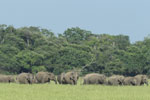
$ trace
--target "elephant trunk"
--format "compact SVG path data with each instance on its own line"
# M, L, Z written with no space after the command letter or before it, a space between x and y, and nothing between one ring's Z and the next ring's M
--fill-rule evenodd
M148 82L148 80L145 84L148 86L149 85Z
M55 82L56 85L57 83L56 77L55 79L50 79Z
M74 85L77 85L77 81L75 79L74 81Z
M57 81L55 79L55 84L57 84Z

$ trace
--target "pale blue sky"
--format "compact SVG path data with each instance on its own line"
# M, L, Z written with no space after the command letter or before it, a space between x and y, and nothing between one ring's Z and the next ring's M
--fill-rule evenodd
M32 26L39 26L45 28L51 29L53 32L58 33L62 33L68 28L77 26L83 29L89 30L95 33L99 34L103 33L114 34L122 34L129 35L132 42L145 39L143 38L149 34L150 34L150 0L0 0L0 24L14 25L15 27Z

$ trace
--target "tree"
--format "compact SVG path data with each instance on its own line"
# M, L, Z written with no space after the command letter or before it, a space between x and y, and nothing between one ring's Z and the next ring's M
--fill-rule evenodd
M63 34L65 38L66 38L68 42L72 43L79 44L83 41L88 39L88 38L92 33L89 31L84 30L79 28L80 27L77 27L73 28L68 28Z
M40 66L39 67L43 65L43 55L41 55L33 51L28 50L24 50L20 52L15 56L16 62L16 66L20 69L17 71L22 72L32 72L32 68L34 68L34 66L38 66L36 67Z
M61 49L52 56L52 58L51 62L53 66L59 67L60 70L61 68L61 71L66 71L64 70L68 71L66 70L71 70L75 68L83 69L82 68L82 66L84 66L89 62L90 62L92 55L91 56L90 52L88 52L78 49L72 47L68 47L68 46L66 47ZM59 73L60 72L56 70L57 68L56 69L54 67L54 71L55 73Z

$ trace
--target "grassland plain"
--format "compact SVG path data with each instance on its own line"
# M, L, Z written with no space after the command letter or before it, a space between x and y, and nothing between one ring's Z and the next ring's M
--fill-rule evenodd
M18 84L13 83L9 84L0 84L0 100L150 100L150 86L110 86L92 85L79 85L79 84L75 86L67 85L56 85L52 83L53 84L35 84L31 85L25 84Z

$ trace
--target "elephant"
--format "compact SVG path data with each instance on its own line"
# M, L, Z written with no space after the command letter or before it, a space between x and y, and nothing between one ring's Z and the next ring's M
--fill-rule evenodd
M94 73L90 73L92 74L88 74L84 77L84 81L83 84L106 84L106 76L102 74Z
M54 74L49 72L38 72L36 75L37 84L38 83L45 83L50 82L50 80L54 81L56 85L57 83L57 82L56 78Z
M123 85L133 85L133 86L137 85L137 80L133 77L125 77L123 83Z
M65 73L61 73L61 74L57 76L57 80L59 84L63 84L64 82L63 83L63 78L65 75Z
M3 83L10 83L15 82L15 80L13 76L9 75L0 75L0 82Z
M63 84L67 84L76 85L79 78L79 77L78 73L74 71L69 71L71 72L63 73L61 75L61 83Z
M34 82L34 84L38 83L36 78L35 75L32 81L33 84Z
M34 75L30 73L22 73L18 75L16 79L17 79L17 81L21 84L32 84L34 79Z
M108 85L123 85L124 77L125 76L115 75L108 78Z
M137 80L137 84L138 86L146 84L147 86L148 84L148 79L146 75L136 75L135 78Z

